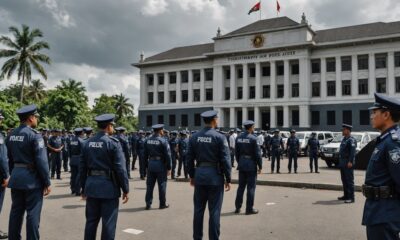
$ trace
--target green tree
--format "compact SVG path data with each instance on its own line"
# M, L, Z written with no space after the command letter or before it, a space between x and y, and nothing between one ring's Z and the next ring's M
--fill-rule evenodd
M116 114L116 111L114 107L115 103L115 99L112 97L105 94L100 94L102 95L98 98L95 98L94 101L94 105L92 111L94 115L98 115L108 113Z
M41 102L46 96L45 86L39 79L37 80L32 80L31 83L26 90L25 95L25 97L37 103Z
M16 98L7 96L2 94L0 96L0 108L2 112L2 114L5 118L3 121L2 126L3 124L3 129L12 128L18 126L19 120L16 114L16 111L21 105L17 100Z
M33 29L31 32L29 27L23 24L21 31L17 28L12 26L8 30L14 35L14 40L6 36L0 36L0 43L8 47L8 49L0 49L0 58L9 58L3 65L1 70L0 79L1 81L5 76L8 79L17 71L18 80L22 80L20 96L20 102L23 102L25 81L29 84L30 79L31 81L32 67L45 79L47 79L47 74L41 63L50 64L51 59L46 55L39 52L44 49L49 49L49 44L44 41L35 41L36 38L43 37L43 33L38 29Z
M61 85L58 85L56 88L60 90L65 90L70 92L76 94L77 97L81 98L86 101L88 100L88 97L84 94L86 94L86 89L83 85L82 82L72 79L68 79L67 81L63 80L61 80Z
M129 98L127 98L122 94L118 95L114 95L113 97L115 100L114 106L117 120L118 120L125 116L133 116L134 107L133 104L129 103Z

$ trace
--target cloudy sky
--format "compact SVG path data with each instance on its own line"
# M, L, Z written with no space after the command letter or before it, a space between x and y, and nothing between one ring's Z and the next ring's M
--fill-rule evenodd
M102 93L115 94L123 93L129 97L136 108L139 104L139 71L129 65L138 60L141 51L147 56L178 46L211 42L211 38L215 36L217 28L221 27L223 34L258 20L258 13L249 16L246 12L259 0L0 0L0 35L8 35L8 27L26 24L33 28L40 28L44 33L45 40L49 42L51 50L45 52L52 58L52 65L46 67L49 77L45 85L50 88L58 84L59 80L72 78L83 82L89 92L91 101ZM314 30L380 21L400 21L400 3L395 0L313 0L279 0L281 7L280 16L287 16L299 22L304 11ZM263 18L276 18L276 0L262 0ZM13 81L2 81L0 86L4 86ZM1 65L5 60L0 60Z

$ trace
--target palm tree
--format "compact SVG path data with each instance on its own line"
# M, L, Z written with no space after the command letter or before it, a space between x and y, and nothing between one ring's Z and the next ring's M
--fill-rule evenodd
M56 88L60 90L65 90L69 92L73 93L87 101L87 96L85 95L86 91L86 89L83 85L81 81L79 81L72 79L68 79L67 81L63 80L61 80L61 85L58 85Z
M119 95L114 95L113 97L115 101L114 107L116 110L117 119L121 119L124 116L129 115L133 115L134 106L130 103L128 103L129 99L130 98L126 98L122 93Z
M42 32L38 29L33 29L31 32L29 27L25 25L22 25L22 31L15 27L10 27L9 30L14 36L14 40L6 36L0 36L0 42L10 49L0 49L0 58L9 58L3 65L1 70L0 79L1 81L6 76L8 80L17 70L18 80L22 80L20 99L21 103L23 100L24 93L23 93L25 81L29 84L31 79L32 67L45 79L47 79L47 74L43 67L40 63L50 64L51 60L47 55L40 53L40 50L49 49L49 44L44 41L35 41L36 38L43 37Z
M26 94L25 92L25 97L27 97L35 101L35 102L39 102L44 98L46 94L45 89L44 91L45 85L38 79L36 80L32 80L30 85L27 89Z

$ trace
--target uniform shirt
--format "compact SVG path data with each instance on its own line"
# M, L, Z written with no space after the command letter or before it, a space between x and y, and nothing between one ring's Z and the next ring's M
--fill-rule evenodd
M88 139L84 145L82 152L82 158L80 164L81 181L83 192L87 197L109 199L117 198L121 196L121 190L125 193L129 193L129 182L127 174L125 158L124 158L121 146L116 138L111 137L103 131L100 131L94 136ZM110 177L102 176L88 176L90 170L95 170L104 171L109 173L114 172L118 182L118 186L114 183Z
M177 147L179 142L177 138L175 136L173 139L172 137L169 141L170 148L171 152L171 156L172 156L176 157L177 155Z
M0 179L4 180L8 178L9 176L8 156L7 149L4 136L0 132Z
M206 127L192 136L189 142L187 159L190 178L194 178L197 185L219 185L224 184L224 176L226 182L231 183L231 163L229 146L225 137L214 129ZM202 162L208 162L218 164L222 167L222 175L218 168L214 167L199 167L195 168L195 162L199 163Z
M189 139L188 137L184 137L186 138L181 138L179 141L179 147L178 145L179 151L179 155L182 156L186 156L188 151Z
M40 133L25 124L23 124L13 130L7 138L7 147L11 170L11 175L8 186L8 188L25 190L32 189L42 188L50 186L50 181L49 170L46 147L43 139ZM31 168L13 167L15 163L30 164Z
M136 147L138 139L138 136L134 134L134 136L133 134L130 141L132 153L133 155L137 155Z
M139 137L139 140L138 138L136 148L137 154L143 154L144 150L144 145L146 138L144 137Z
M290 136L287 141L287 146L288 152L295 153L297 153L298 152L300 148L300 144L299 139L295 136Z
M80 137L78 136L73 136L69 143L69 147L70 163L71 166L79 166L81 157L82 155L82 149L84 144L84 140Z
M169 144L166 138L154 134L145 141L144 146L144 157L145 161L148 161L148 170L151 172L162 172L167 170L171 170L172 166L171 152L170 149Z
M235 147L236 145L235 151L235 155L238 162L238 171L257 171L257 165L260 170L262 169L262 162L260 146L257 142L258 138L251 134L244 132L237 137Z
M280 150L281 147L283 150L283 141L281 137L280 136L276 136L274 135L270 140L269 144L271 149L276 151L276 150Z
M339 160L341 167L346 167L349 162L350 162L353 164L355 164L355 158L357 142L355 141L357 140L350 136L348 137L344 137L341 142L339 152Z
M317 139L314 137L313 137L309 139L308 142L309 151L312 152L317 152L320 147L320 145L318 139Z
M68 152L69 149L68 148L69 143L70 139L70 138L67 134L67 136L65 135L63 136L61 136L62 144L64 147L62 151L64 152Z
M116 137L119 141L121 145L122 149L124 153L124 158L125 156L126 161L129 161L130 156L130 152L128 140L124 134L118 134Z
M398 195L400 195L400 128L396 125L383 132L377 139L375 149L370 159L366 173L365 184L371 186L377 187L382 186L390 186L394 188ZM393 222L400 225L400 198L396 199L381 199L379 200L367 199L364 208L363 225L370 225Z
M49 139L48 144L53 148L58 149L62 147L63 145L63 141L61 137L59 136L53 136ZM61 154L61 152L54 152L52 151L53 154Z

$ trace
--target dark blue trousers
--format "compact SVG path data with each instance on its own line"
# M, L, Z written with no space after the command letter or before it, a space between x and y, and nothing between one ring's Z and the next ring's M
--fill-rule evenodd
M342 167L340 170L342 183L343 186L344 196L347 200L348 199L354 200L354 170L346 167Z
M79 166L70 166L71 168L71 175L70 184L72 193L79 194L81 193L80 188L80 179L79 170Z
M11 193L12 203L9 222L9 240L21 240L21 230L23 222L23 218L26 210L27 213L26 220L26 228L27 240L35 240L40 238L39 232L39 228L40 218L43 202L43 190L41 189L25 190L11 189Z
M203 237L203 226L204 214L207 203L208 203L209 217L210 215L209 224L209 240L218 240L220 235L220 218L222 205L223 201L224 191L224 185L218 185L214 186L208 185L195 185L194 196L194 205L193 236L193 240L201 240Z
M118 215L119 202L119 198L111 199L107 199L87 198L86 203L86 222L84 240L96 240L96 234L99 221L102 220L102 225L101 240L111 240L115 239L115 235Z
M0 213L1 213L3 205L5 193L6 189L5 188L0 186Z
M176 153L172 153L171 156L172 162L172 166L171 177L174 178L175 178L175 174L176 176L175 172L177 163L177 157Z
M56 173L58 179L61 175L61 171L62 157L61 153L51 153L51 159L52 163L51 164L51 176L54 177Z
M68 167L69 157L68 151L62 151L63 155L62 154L63 168L66 173L68 171Z
M167 172L152 172L148 171L147 183L146 181L147 186L145 199L146 203L147 206L151 206L153 201L153 193L156 181L158 185L159 195L160 206L165 206L166 202L166 198L167 178Z
M313 171L313 165L314 167L315 172L318 172L318 153L314 152L310 152L309 155L310 164L309 162L310 170L311 171Z
M277 168L277 172L281 171L280 170L280 155L279 151L275 150L272 150L271 153L271 171L274 172L275 166L275 160L276 162Z
M393 223L382 223L384 224L371 225L366 227L367 235L367 239L370 240L399 240L400 238L400 225L398 222L397 224Z
M294 171L297 172L298 165L297 162L298 155L297 157L297 152L292 153L291 151L288 155L288 169L290 173L292 169L292 163L295 163L293 164L294 166Z
M246 211L250 211L253 209L254 203L256 185L257 173L256 171L244 172L246 171L239 171L239 184L237 192L237 194L235 202L236 209L240 209L242 205L244 192L247 186L246 210Z
M131 178L131 174L130 171L131 173L130 162L130 158L129 154L125 154L126 166L127 174L129 178Z
M144 158L144 154L143 153L139 153L138 158L139 156L139 168L140 176L141 178L146 177L146 163Z

